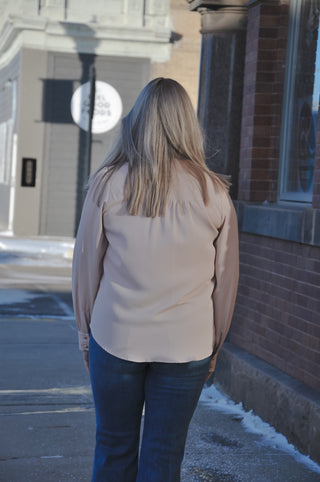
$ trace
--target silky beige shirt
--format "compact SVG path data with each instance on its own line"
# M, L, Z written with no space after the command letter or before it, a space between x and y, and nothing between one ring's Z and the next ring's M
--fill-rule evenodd
M102 174L98 174L88 191L82 214L75 245L73 264L73 296L75 316L79 334L79 345L82 350L87 350L90 331L98 344L108 352L120 358L138 362L184 362L202 359L218 351L228 332L234 307L238 280L238 231L235 210L228 194L223 189L217 190L208 175L207 183L210 199L208 205L204 204L199 186L195 179L178 164L174 170L165 215L153 218L129 215L124 201L123 192L127 169L126 164L103 185Z

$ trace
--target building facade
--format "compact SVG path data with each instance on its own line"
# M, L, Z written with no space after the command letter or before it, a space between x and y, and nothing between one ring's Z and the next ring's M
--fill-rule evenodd
M319 113L320 65L320 45L319 24L320 4L319 0L253 0L249 1L189 0L190 8L201 13L202 53L200 74L199 115L209 140L208 163L212 168L231 175L233 184L232 194L238 215L240 238L240 282L232 328L217 365L217 380L232 397L243 402L246 408L252 409L286 435L296 446L319 462L320 455L320 122Z
M170 58L171 43L170 8L169 1L141 0L67 0L3 0L0 7L0 227L17 235L40 235L73 236L76 231L82 204L85 185L89 174L103 160L122 116L130 110L138 93L150 78L152 63L165 62ZM97 85L91 149L92 164L88 165L89 138L88 133L88 84L92 70L95 66Z

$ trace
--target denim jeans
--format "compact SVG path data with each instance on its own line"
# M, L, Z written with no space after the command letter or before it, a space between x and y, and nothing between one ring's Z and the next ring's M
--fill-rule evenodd
M96 444L92 482L180 482L180 469L183 457L188 428L202 390L208 372L211 357L186 363L132 362L115 357L101 348L91 336L89 343L89 362L92 388L96 412ZM140 452L139 447L141 419L144 403L145 407L144 424Z

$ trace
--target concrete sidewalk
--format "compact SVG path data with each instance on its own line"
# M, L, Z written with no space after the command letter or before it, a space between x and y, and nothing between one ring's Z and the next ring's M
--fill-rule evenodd
M51 482L90 481L94 447L95 417L89 379L79 352L71 298L71 262L72 240L30 239L0 237L0 421L1 431L0 454L0 482ZM182 470L182 482L214 481L245 482L291 482L320 482L320 467L295 453L280 450L281 440L277 434L269 444L265 434L247 432L244 422L250 416L227 399L215 401L215 395L211 388L204 389L203 395L191 423Z
M82 364L82 358L77 345L77 335L73 320L66 318L11 317L0 317L1 342L0 359L1 370L0 407L2 439L0 453L0 480L4 482L51 482L90 481L94 444L94 431L95 417L88 376ZM247 482L278 481L315 482L320 480L320 471L316 473L290 455L263 443L263 437L246 431L241 422L241 417L222 412L200 401L191 425L182 472L182 482L213 481Z

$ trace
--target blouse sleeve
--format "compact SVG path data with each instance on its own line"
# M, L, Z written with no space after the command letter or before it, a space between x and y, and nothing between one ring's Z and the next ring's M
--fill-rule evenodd
M74 309L79 338L79 348L82 350L88 350L88 345L90 330L90 324L91 314L103 271L103 260L108 244L104 231L103 220L103 204L99 207L94 197L94 186L91 186L86 197L77 234L74 250L72 273L72 292Z
M215 335L214 339L213 354L215 359L223 343L229 330L233 313L238 286L239 270L239 253L238 226L236 213L232 201L227 193L223 201L224 207L224 219L218 235L215 241L216 254L215 263L215 285L212 297L213 301L214 321L214 331Z

